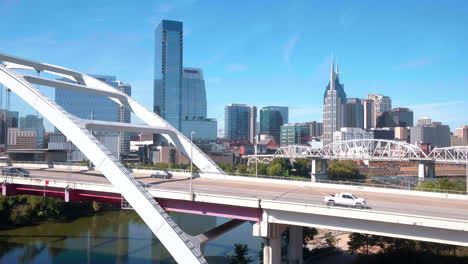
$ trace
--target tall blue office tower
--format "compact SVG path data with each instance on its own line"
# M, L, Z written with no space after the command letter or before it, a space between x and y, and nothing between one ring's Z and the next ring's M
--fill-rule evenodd
M182 96L183 54L183 26L182 22L165 20L162 20L155 31L155 55L154 90L154 111L162 117L178 130L181 130L182 112Z

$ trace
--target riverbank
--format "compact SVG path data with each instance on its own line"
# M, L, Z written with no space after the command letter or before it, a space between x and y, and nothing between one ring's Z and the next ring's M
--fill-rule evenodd
M36 224L37 223L48 220L63 220L72 219L84 216L88 216L103 211L114 210L120 208L113 205L92 201L70 202L66 202L58 198L37 196L25 195L19 195L17 196L0 196L0 229L7 229Z

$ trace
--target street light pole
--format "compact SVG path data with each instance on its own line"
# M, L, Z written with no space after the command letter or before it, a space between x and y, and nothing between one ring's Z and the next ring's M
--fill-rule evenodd
M190 194L192 194L192 188L193 172L193 140L193 134L195 134L195 133L193 130L190 134L191 145L190 156Z
M256 159L255 168L255 172L257 178L258 176L258 157L257 146L258 146L256 142L255 147L255 159L256 157L255 161Z

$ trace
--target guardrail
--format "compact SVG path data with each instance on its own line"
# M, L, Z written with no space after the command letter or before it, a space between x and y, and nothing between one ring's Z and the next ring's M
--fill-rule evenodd
M429 192L438 193L453 194L464 195L468 195L468 191L458 191L442 189L432 189L409 186L396 185L390 184L378 184L366 183L354 181L343 181L321 180L315 180L316 183L349 185L351 186L368 187L390 189L413 191ZM267 179L292 181L301 182L310 182L310 178L303 177L299 176L273 176L265 175L243 174L234 173L233 174L202 173L208 175L219 176L220 178L226 176L234 176L256 178ZM149 167L144 167L138 166L131 169L159 170L159 171L180 172L186 173L191 171L184 169L161 169ZM42 164L49 164L51 163L39 162L37 163ZM25 164L30 164L30 162L18 162ZM62 165L61 163L54 163L52 164ZM68 165L70 164L64 163L63 165ZM196 175L201 175L197 173L193 173Z

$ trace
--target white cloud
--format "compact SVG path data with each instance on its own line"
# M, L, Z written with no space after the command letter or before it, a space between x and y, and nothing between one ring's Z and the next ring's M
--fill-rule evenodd
M395 70L410 70L419 68L431 65L438 61L438 59L434 58L425 57L421 57L421 58L416 59L399 65L394 67Z
M299 36L296 34L289 37L284 47L283 57L285 62L289 69L291 66L291 59L295 48L299 39Z
M247 65L243 64L230 64L226 65L226 70L231 73L236 73L245 72L250 69L249 68Z
M468 101L450 101L446 102L431 103L410 105L409 108L414 111L414 117L415 121L419 118L425 116L429 117L434 121L442 122L445 124L449 124L452 131L455 128L464 124L468 124L468 117L463 109L468 109Z

